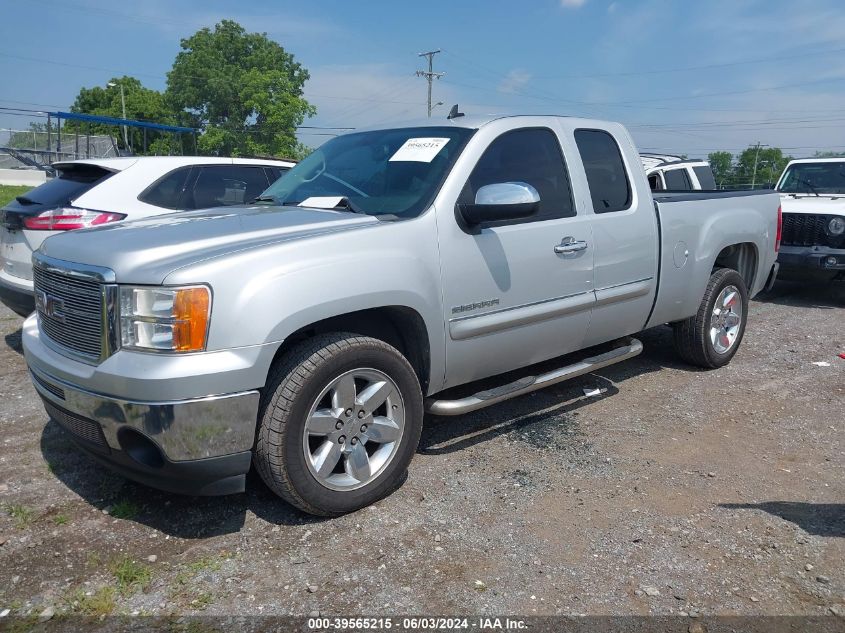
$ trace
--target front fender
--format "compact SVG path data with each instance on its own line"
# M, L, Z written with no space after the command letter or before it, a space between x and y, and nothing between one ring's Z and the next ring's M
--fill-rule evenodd
M439 386L445 371L445 334L440 286L438 254L433 212L411 220L373 223L344 231L246 250L183 268L168 276L166 284L207 282L213 290L212 313L208 343L209 350L274 343L277 348L292 333L315 322L356 311L389 306L400 306L415 310L423 318L429 337L431 386Z

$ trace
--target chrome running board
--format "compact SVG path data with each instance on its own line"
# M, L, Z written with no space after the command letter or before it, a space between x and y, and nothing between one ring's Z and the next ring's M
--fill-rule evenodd
M596 356L535 376L528 376L499 387L479 392L461 399L451 400L432 398L426 399L426 411L431 414L443 416L461 415L487 407L505 400L526 394L631 358L640 354L643 348L642 343L637 339L631 338L626 345Z

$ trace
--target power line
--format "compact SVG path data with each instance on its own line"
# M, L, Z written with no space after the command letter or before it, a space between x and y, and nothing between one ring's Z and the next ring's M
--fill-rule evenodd
M439 48L436 50L420 53L419 53L418 57L427 57L428 61L428 71L423 71L417 70L415 73L416 76L424 77L427 81L428 86L427 97L427 109L428 117L431 118L432 108L432 84L434 79L440 79L446 72L433 72L433 56L441 52Z

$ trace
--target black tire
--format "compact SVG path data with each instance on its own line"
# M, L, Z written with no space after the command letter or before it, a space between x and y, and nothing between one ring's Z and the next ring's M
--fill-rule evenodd
M693 365L709 369L721 367L729 363L737 351L744 335L748 312L748 292L742 276L734 269L722 268L713 272L708 283L697 314L683 321L673 323L673 341L675 349L682 359ZM718 353L709 337L711 315L716 301L723 289L729 285L733 285L738 289L742 304L741 321L736 339L730 348L725 353Z
M271 490L294 506L310 514L325 516L336 516L354 511L371 504L393 492L405 479L408 466L418 446L423 421L423 399L418 378L408 361L399 351L381 340L349 333L330 333L316 336L295 346L271 369L259 409L259 424L253 462L262 479ZM397 384L405 406L404 431L396 453L380 475L363 487L346 491L333 490L322 485L310 471L302 447L302 440L310 408L326 386L342 373L367 366L385 373Z

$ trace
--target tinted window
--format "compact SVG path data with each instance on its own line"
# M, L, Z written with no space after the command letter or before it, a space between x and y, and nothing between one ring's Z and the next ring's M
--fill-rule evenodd
M178 209L185 208L181 203L182 195L186 187L192 167L183 167L170 172L162 177L140 195L139 200L146 203L160 207L170 209Z
M253 167L233 165L217 165L213 166L203 166L195 183L186 198L186 208L193 209L201 209L219 206L228 206L249 203L262 193L269 185L263 169L259 167Z
M707 166L694 166L693 170L697 178L702 189L707 190L716 190L716 182L712 170L709 165Z
M845 163L834 161L817 163L795 163L787 169L778 189L783 192L816 194L820 193L831 194L840 194L845 193Z
M660 176L657 174L653 174L648 176L648 180L651 191L657 191L662 190L662 185L660 180Z
M627 209L631 203L631 190L618 145L609 133L599 130L576 130L574 135L585 169L595 213L613 212Z
M459 202L468 204L474 202L476 192L484 185L508 182L525 182L533 186L540 195L540 210L533 216L522 221L532 221L576 215L572 200L570 184L559 143L554 133L547 129L524 129L506 133L494 140L481 157L469 178L460 197Z
M692 187L686 172L686 167L663 171L667 189L671 191L684 191L691 190Z
M49 180L36 188L18 197L17 204L13 202L11 206L18 206L37 205L43 208L53 208L71 203L73 199L78 197L113 174L112 172L96 166L83 164L79 165L72 165L60 170L58 176Z

